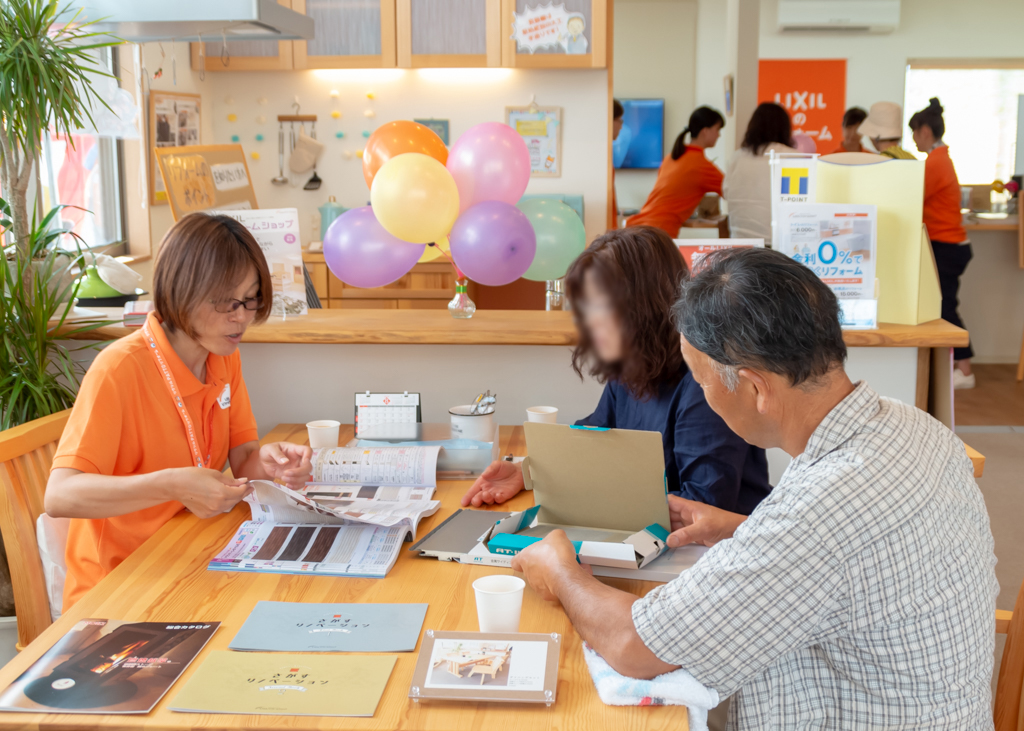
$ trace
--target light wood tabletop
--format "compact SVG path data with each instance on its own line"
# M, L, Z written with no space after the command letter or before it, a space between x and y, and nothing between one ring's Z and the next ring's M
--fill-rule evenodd
M417 653L401 653L373 718L332 718L174 713L168 710L172 700L210 651L225 650L258 600L306 602L428 602L424 629L478 631L472 582L482 575L511 572L504 569L443 562L418 557L405 550L385 579L246 574L206 570L209 560L225 545L241 521L249 517L248 507L242 504L229 513L206 521L184 512L175 517L4 668L0 672L0 688L5 687L80 620L88 617L140 621L221 621L221 629L153 711L146 715L84 715L0 713L0 729L125 729L150 731L196 729L330 729L538 731L612 729L619 731L687 731L687 711L681 707L609 707L600 702L586 668L579 639L560 607L543 602L529 587L525 592L521 628L523 632L558 632L563 636L556 703L550 709L543 705L436 702L414 703L407 698ZM455 511L470 481L442 481L435 496L443 503L439 512L421 522L419 536L426 533ZM502 453L524 454L526 448L521 427L501 427ZM262 441L306 442L305 426L286 424L274 428ZM642 596L656 583L604 579L612 585ZM532 494L523 492L507 505L514 510L532 505ZM351 439L352 426L342 426L341 444Z
M453 319L447 311L432 310L314 309L304 316L288 318L272 317L267 322L249 327L243 337L244 343L366 344L539 345L573 346L577 341L577 332L570 312L558 311L504 310L478 310L472 319ZM959 347L968 345L968 332L940 319L916 325L881 323L876 330L844 330L843 339L849 347ZM138 330L120 325L122 311L112 308L92 308L118 323L70 336L75 339L104 341L123 337Z

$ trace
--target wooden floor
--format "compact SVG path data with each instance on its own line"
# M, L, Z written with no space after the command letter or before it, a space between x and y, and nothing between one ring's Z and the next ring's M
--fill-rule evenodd
M1017 426L1024 425L1024 383L1016 383L1016 364L977 364L972 366L978 383L973 390L955 390L955 422L957 426Z

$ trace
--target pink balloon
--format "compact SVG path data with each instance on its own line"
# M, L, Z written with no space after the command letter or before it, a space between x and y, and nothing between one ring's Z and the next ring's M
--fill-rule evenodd
M461 135L450 149L446 166L456 182L460 199L460 213L481 202L494 200L515 205L525 192L530 176L530 155L525 142L519 134L506 124L495 122L489 122L474 126Z
M800 152L809 154L817 152L817 147L813 138L806 134L797 132L799 133L794 134L792 139L794 148Z
M387 232L376 219L369 205L348 210L333 222L324 236L323 249L325 260L331 272L345 283L355 287L371 288L384 286L393 282L406 274L421 257L425 248L425 244L415 244L402 241Z
M458 218L449 235L451 253L456 265L472 280L488 286L502 286L518 280L532 263L536 252L536 236L530 221L524 213L514 206L498 201L485 201L470 208Z

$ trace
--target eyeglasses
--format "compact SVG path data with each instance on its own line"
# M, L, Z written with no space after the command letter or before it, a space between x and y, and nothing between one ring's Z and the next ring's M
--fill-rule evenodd
M258 310L262 304L262 295L258 294L254 297L248 298L244 300L231 299L223 301L211 301L216 312L227 314L234 313L240 306L249 311Z

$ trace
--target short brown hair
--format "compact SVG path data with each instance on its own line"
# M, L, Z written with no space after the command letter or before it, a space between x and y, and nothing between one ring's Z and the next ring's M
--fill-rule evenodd
M154 271L154 302L157 313L172 330L180 330L191 337L197 336L190 318L201 303L227 294L241 279L250 268L255 269L259 282L259 291L262 301L254 320L258 323L266 320L271 311L273 294L270 272L261 248L252 235L241 223L227 216L192 213L176 222L162 239Z
M678 335L670 310L678 296L682 282L688 273L684 259L670 237L660 229L648 225L609 231L594 241L571 265L566 275L566 291L573 308L580 339L571 359L573 367L582 378L584 368L589 367L589 374L601 382L614 380L627 387L634 396L643 399L656 395L661 382L678 380L683 362ZM623 328L624 356L620 362L611 364L602 363L593 357L592 346L577 305L582 300L584 275L589 269L609 295Z

